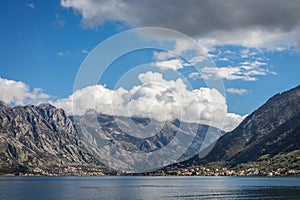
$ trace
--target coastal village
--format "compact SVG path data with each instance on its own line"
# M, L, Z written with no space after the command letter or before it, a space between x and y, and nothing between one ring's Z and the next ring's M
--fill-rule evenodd
M257 165L252 165L247 168L235 169L230 169L226 167L214 168L213 168L202 166L184 168L180 168L176 166L175 167L167 168L163 170L158 170L157 172L151 173L149 174L154 176L156 175L169 176L167 175L182 176L299 176L300 174L300 170L291 169L279 168L277 170L273 170L267 171L268 170L263 170Z
M88 167L84 166L82 167L70 166L61 168L57 167L50 170L47 170L37 167L33 169L29 172L20 173L16 174L4 174L4 176L105 176L109 175L118 176L173 176L271 176L300 176L300 170L294 169L279 168L275 170L265 170L261 168L258 164L254 164L245 168L236 169L232 169L225 167L210 167L202 165L184 168L178 165L166 167L162 169L151 172L140 173L134 174L135 173L118 172L97 167Z

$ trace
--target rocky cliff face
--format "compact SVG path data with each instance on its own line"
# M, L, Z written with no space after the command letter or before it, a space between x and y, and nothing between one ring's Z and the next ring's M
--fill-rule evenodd
M20 106L12 108L3 102L0 102L0 169L7 172L19 170L14 168L25 169L38 167L39 168L50 168L54 166L68 166L94 164L100 164L80 143L80 139L72 122L62 109L58 109L49 104L42 104L38 106L30 105L24 107Z
M225 161L233 165L250 161L258 160L260 156L265 155L273 156L277 154L284 153L295 150L300 149L300 94L300 85L298 87L274 96L271 98L263 105L246 118L236 129L231 132L226 134L220 138L210 153L205 157L204 161L208 162Z

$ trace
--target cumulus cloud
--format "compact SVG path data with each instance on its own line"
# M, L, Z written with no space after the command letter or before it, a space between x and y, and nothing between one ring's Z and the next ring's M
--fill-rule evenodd
M252 47L268 47L276 45L295 45L299 35L300 13L300 2L292 0L281 1L279 0L247 0L243 1L235 0L229 0L225 2L217 0L190 0L186 1L176 0L154 1L142 0L138 1L130 0L126 1L122 0L61 0L61 5L66 8L70 8L81 15L83 24L88 27L95 27L100 25L106 21L122 21L134 27L149 26L164 27L180 31L193 37L203 39L214 45L221 44L237 44Z
M0 99L7 103L15 105L38 104L44 102L50 102L56 106L65 109L70 114L79 115L83 115L88 111L92 109L98 112L111 115L149 117L161 121L177 119L187 122L192 122L210 125L217 127L226 131L232 130L242 121L244 117L233 113L228 113L226 101L220 92L215 89L202 88L190 90L181 78L174 80L165 80L162 74L149 71L138 75L138 77L142 84L131 88L130 90L126 90L121 87L117 89L109 89L102 85L95 85L86 87L76 91L67 98L59 99L55 101L51 100L51 96L45 93L39 88L31 89L26 83L0 78Z
M106 88L102 85L93 85L76 91L67 98L58 100L54 104L59 107L63 108L70 114L82 115L90 109L94 109L98 112L111 115L130 116L149 117L161 121L177 119L187 122L194 122L211 125L222 129L226 131L230 131L240 123L243 117L238 115L227 112L227 106L225 98L216 89L202 88L189 90L183 80L179 78L175 80L166 81L160 73L146 72L138 76L142 84L127 90L120 88L114 90Z
M30 87L26 84L22 82L0 78L0 100L4 101L7 103L16 105L35 104L47 101L49 100L51 96L43 92L41 88L35 88L32 90L30 90Z
M224 123L223 129L225 130L229 130L229 131L233 130L233 126L231 125L236 124L238 125L241 121L247 117L247 115L242 116L232 113L228 113Z
M249 90L242 88L227 88L226 91L233 94L243 95L248 93L249 91Z

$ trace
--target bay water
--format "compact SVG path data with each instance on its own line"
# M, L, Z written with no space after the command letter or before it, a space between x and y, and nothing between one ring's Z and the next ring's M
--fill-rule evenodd
M132 176L105 176L101 177L0 177L0 200L18 200L22 199L27 200L39 199L44 200L74 199L87 200L116 199L210 199L300 199L300 178L294 177L174 177L170 176L166 177Z

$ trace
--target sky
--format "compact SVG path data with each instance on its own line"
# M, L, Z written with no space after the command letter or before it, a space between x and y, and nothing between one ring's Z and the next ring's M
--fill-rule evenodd
M93 108L102 113L129 116L135 115L163 120L179 118L189 122L197 122L212 125L227 131L231 130L239 124L244 117L252 112L274 95L299 85L300 59L300 2L291 0L281 1L277 0L230 0L225 3L220 0L189 0L185 1L175 0L154 1L88 0L55 0L51 1L1 0L0 5L1 15L0 22L0 99L12 105L38 104L44 102L49 102L64 109L70 114L83 114L89 109ZM94 57L98 58L93 64L100 67L111 54L121 51L124 46L139 45L141 40L158 48L144 48L121 54L113 60L100 77L97 70L91 71L85 77L85 85L77 85L84 67ZM124 32L130 34L130 40L119 39L114 44L110 38L117 35L121 39ZM138 31L134 28L156 27L158 32ZM100 45L106 42L112 46L103 50ZM190 39L197 43L198 47L192 46ZM167 32L162 34L158 33L162 27ZM99 77L95 82L91 81L94 75ZM195 67L199 63L199 68Z

